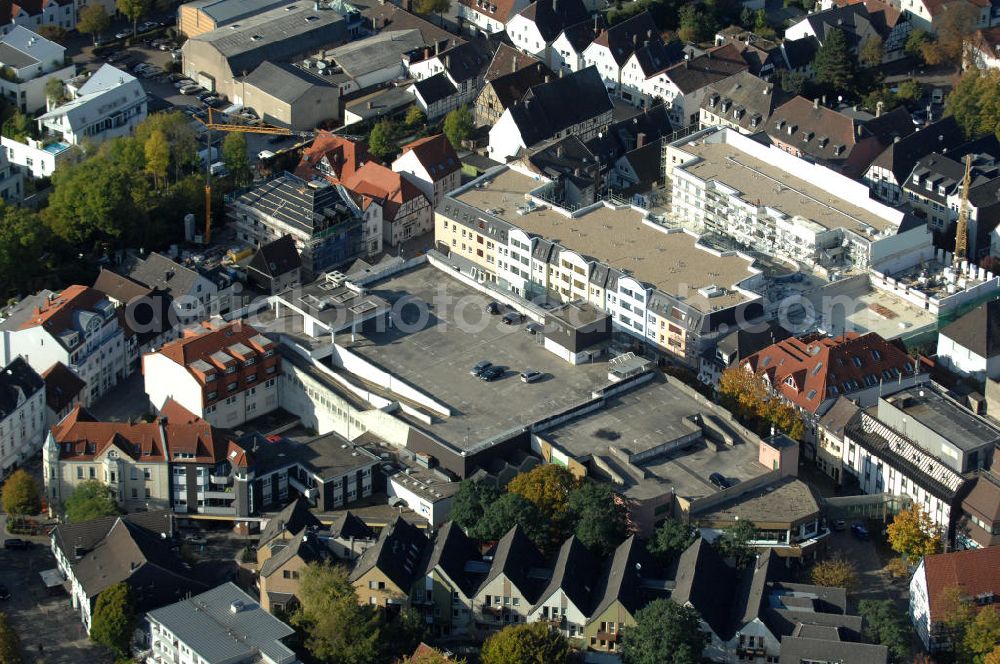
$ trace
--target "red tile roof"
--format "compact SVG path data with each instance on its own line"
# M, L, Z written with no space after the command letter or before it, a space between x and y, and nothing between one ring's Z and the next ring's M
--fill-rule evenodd
M351 191L377 201L383 206L383 217L387 220L394 220L400 207L405 203L417 198L427 199L419 189L400 174L376 162L368 162L354 173L351 177L343 182L344 186Z
M245 359L244 352L232 347L241 344L247 347L252 354L258 354L273 348L273 342L260 334L256 328L241 321L237 321L215 329L208 324L204 327L210 331L188 330L183 338L165 344L157 353L167 357L176 363L186 367L193 375L200 376L203 372L191 366L200 360L218 370L223 370L231 363Z
M476 12L494 19L505 24L513 16L515 7L517 0L484 0L480 3L475 0L459 0L459 4L466 6Z
M363 163L371 159L364 143L358 143L326 131L320 131L316 136L312 144L303 151L301 159L295 170L295 175L304 179L324 178L335 184L350 177Z
M988 593L995 595L1000 594L1000 546L993 546L985 549L958 551L950 553L933 555L925 557L924 562L931 621L941 620L943 614L947 612L949 598L945 590L956 586L964 596L972 598Z
M845 335L832 338L816 334L798 338L790 338L772 345L748 357L740 365L763 375L783 398L806 411L815 413L825 401L877 385L882 381L896 380L901 376L911 376L918 370L913 360L895 344L888 342L876 333L870 333L860 336L853 331Z
M92 310L97 302L107 299L103 293L87 286L77 285L72 285L60 292L50 301L40 307L36 307L29 318L21 324L20 330L29 329L40 325L52 334L56 334L73 327L73 315L76 310Z
M885 25L890 28L894 27L902 16L902 12L900 10L884 0L836 0L837 6L842 7L855 4L864 4L870 14L883 13Z
M444 134L440 134L423 138L404 145L401 154L405 154L412 151L436 183L461 168L461 163L455 151Z

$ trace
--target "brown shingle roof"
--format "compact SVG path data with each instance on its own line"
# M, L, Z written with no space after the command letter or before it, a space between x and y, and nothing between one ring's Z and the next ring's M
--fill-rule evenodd
M669 67L665 71L668 78L684 93L689 93L722 80L737 73L749 69L741 54L741 49L732 43L707 50L705 54Z
M46 388L46 400L48 407L56 413L60 412L67 406L73 402L86 386L86 382L79 377L61 362L57 362L42 374Z
M494 54L492 59L485 72L484 80L488 82L500 76L508 74L541 62L537 57L520 51L502 42Z
M368 162L354 173L351 177L344 181L344 186L354 192L378 201L382 205L384 218L388 220L394 220L402 205L415 199L426 198L420 190L402 175L376 162Z

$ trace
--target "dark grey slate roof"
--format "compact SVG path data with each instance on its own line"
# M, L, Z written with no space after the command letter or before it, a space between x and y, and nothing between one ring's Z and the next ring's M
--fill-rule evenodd
M457 84L482 76L490 63L493 53L487 40L483 39L477 39L459 44L441 52L439 58L453 81Z
M428 574L436 568L443 572L454 583L458 585L467 598L471 598L479 585L479 580L466 570L466 562L480 560L477 544L469 539L458 525L450 520L439 530L420 567L422 576Z
M457 90L445 72L441 72L415 83L415 87L417 92L426 105L430 105L436 102L455 94Z
M576 53L582 53L586 48L594 39L596 35L593 20L589 19L568 27L563 30L564 35ZM603 21L601 21L601 27L603 27Z
M596 583L600 569L599 561L589 552L575 536L571 536L561 546L553 565L552 576L548 585L540 594L536 605L531 608L533 612L556 592L561 589L578 610L586 612L593 601L592 594L596 588Z
M721 636L728 632L729 628L730 603L718 601L720 597L732 597L736 580L734 572L708 542L700 537L686 549L679 557L672 600L681 605L690 603L717 635Z
M383 529L376 544L366 550L358 560L350 576L351 583L373 569L377 568L402 590L408 592L413 581L428 541L426 536L420 529L399 517Z
M319 529L322 525L318 518L314 516L310 510L307 501L297 498L287 505L277 514L270 519L262 530L258 542L260 546L265 545L285 531L296 533L310 527Z
M943 328L939 333L957 344L982 357L991 358L1000 355L1000 299L995 299L978 306Z
M375 539L376 533L358 517L350 511L342 512L336 514L332 523L329 528L329 533L331 537L343 540L362 540Z
M814 662L836 662L840 664L885 664L888 660L888 651L886 646L863 643L825 640L812 638L786 637L781 642L779 664L800 664L807 661Z
M262 274L271 277L277 277L302 267L301 259L291 235L286 235L260 247L249 263L248 267L256 270Z
M529 576L530 569L541 567L544 562L540 553L519 525L515 525L500 539L495 548L493 560L489 572L480 585L480 589L502 574L514 585L527 600L533 603L538 597L538 593L541 589L536 581Z
M536 0L521 12L522 16L534 22L544 40L550 44L564 29L589 19L587 10L581 0Z
M19 405L24 403L34 395L46 387L42 377L19 355L5 367L0 374L0 421L6 419Z
M521 101L509 109L520 132L525 145L530 146L545 140L573 125L592 119L612 111L613 106L602 79L594 65L531 88Z
M586 615L598 616L616 601L620 601L624 608L633 614L642 607L642 580L639 571L647 561L645 543L634 534L618 546L611 558L605 565L603 572L594 589L593 598L593 607Z
M315 87L323 87L333 91L333 87L318 77L313 76L289 64L264 61L244 78L244 83L257 88L263 92L280 101L291 104Z
M787 66L791 69L795 70L804 68L810 66L819 48L819 42L814 36L808 36L796 40L784 41L782 44L782 51L784 55Z
M891 170L898 184L902 184L920 158L930 153L946 151L959 145L964 141L964 135L953 116L948 116L921 129L889 145L885 151L874 161L872 165Z
M188 268L157 252L153 252L145 259L137 258L128 270L127 277L150 288L157 288L169 294L174 298L191 293L199 275L195 270Z
M268 577L298 555L305 563L321 562L329 559L333 556L328 547L320 541L316 529L304 528L292 538L282 545L276 545L272 547L272 555L263 564L260 571L260 577Z

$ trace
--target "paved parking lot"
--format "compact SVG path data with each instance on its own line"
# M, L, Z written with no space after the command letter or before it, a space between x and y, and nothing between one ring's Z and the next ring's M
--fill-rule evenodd
M55 568L55 561L43 539L37 537L35 547L26 551L9 551L0 549L0 580L12 593L11 599L0 603L0 609L8 614L23 644L26 663L65 664L110 664L114 659L105 649L92 643L84 632L77 613L72 609L68 596L62 588L49 592L44 586L39 576L39 571Z

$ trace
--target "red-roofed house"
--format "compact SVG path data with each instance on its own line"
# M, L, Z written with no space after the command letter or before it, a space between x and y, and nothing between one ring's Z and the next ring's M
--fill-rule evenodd
M807 421L823 415L836 401L839 396L846 395L864 407L875 405L879 396L887 396L930 379L928 375L920 373L917 363L895 344L888 342L876 333L859 334L850 332L843 336L829 337L815 334L797 338L793 337L771 345L743 360L740 365L746 370L760 374L776 394L793 405L807 416Z
M361 209L366 210L370 203L375 202L382 208L382 237L384 245L395 246L415 236L431 231L433 226L433 209L427 196L412 182L401 174L372 161L365 164L343 183L346 188L362 197Z
M304 149L300 161L295 170L295 175L305 180L324 179L334 184L350 178L358 168L371 158L364 143L352 141L346 138L327 131L319 131L310 146Z
M58 293L46 290L25 298L11 308L0 325L0 364L6 365L19 355L23 356L37 373L45 373L59 361L88 384L81 397L83 405L89 405L113 387L132 370L126 359L136 341L135 336L122 325L123 312L117 311L112 301L101 292L85 286L73 285Z
M118 504L125 510L171 509L183 513L206 513L238 516L248 514L247 492L234 490L235 479L230 458L245 457L246 452L224 433L188 411L175 401L169 400L154 422L100 422L79 405L59 424L51 428L43 450L43 464L47 498L50 505L59 506L82 481L97 480L109 487Z
M461 182L461 162L444 133L416 140L403 146L401 155L392 163L392 171L406 174L431 202L435 209L446 194L460 186Z
M979 610L1000 611L1000 545L983 549L970 550L927 556L920 563L910 582L910 618L925 647L932 651L948 646L947 635L941 631L941 621L954 602L951 589L955 588Z
M216 426L233 427L278 408L277 378L280 373L280 360L274 342L249 325L238 321L218 328L207 326L200 330L186 331L184 337L164 345L161 350L143 355L143 370L146 392L154 408L161 411L171 398L189 411Z

